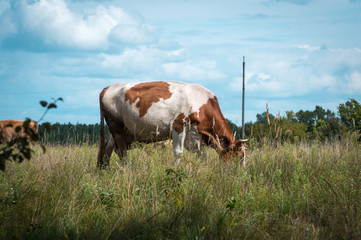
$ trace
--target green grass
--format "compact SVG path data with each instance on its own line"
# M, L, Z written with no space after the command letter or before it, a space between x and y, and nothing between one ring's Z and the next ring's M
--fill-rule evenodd
M185 152L178 170L172 169L173 157L168 145L164 147L157 145L137 145L135 149L129 151L128 163L124 164L113 154L110 168L102 171L96 169L97 146L48 146L45 155L37 145L33 159L20 164L8 162L6 173L0 173L0 239L216 239L361 239L361 146L350 139L342 142L303 144L286 144L276 147L269 145L248 152L246 168L242 168L237 160L226 163L219 161L217 153L211 149L207 150L208 157L199 158L194 154Z

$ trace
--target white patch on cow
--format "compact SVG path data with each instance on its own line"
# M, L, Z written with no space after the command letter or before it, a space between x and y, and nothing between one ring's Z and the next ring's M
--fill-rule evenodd
M135 106L140 102L140 98L138 97L134 102L132 105Z
M173 130L172 131L173 148L174 160L174 164L176 168L178 164L179 164L183 151L185 139L186 137L186 127L183 132L179 133Z
M188 84L177 82L170 82L170 91L173 95L172 96L173 100L183 107L183 109L185 116L189 116L190 114L195 112L199 115L199 109L205 104L206 104L209 99L214 98L214 94L200 85L192 84Z
M121 84L110 85L107 90L102 100L103 101L103 105L106 106L106 110L110 112L120 120L124 119L122 117L121 111L122 112L120 108L122 108L122 103L121 99L125 99L124 98L125 91L124 90L128 84L119 83Z

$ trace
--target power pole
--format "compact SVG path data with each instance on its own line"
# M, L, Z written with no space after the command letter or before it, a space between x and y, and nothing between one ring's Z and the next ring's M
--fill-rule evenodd
M244 139L245 135L244 117L245 100L245 56L243 56L243 86L242 91L243 89L242 96L242 126L241 139Z

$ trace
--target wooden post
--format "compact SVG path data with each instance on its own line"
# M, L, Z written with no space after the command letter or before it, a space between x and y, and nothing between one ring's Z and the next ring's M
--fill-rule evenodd
M241 139L244 139L245 135L244 117L245 100L245 58L243 55L243 80L242 97L242 126Z

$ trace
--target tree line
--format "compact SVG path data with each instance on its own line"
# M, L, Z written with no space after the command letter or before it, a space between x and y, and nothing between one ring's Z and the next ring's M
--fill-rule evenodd
M361 105L356 100L351 98L345 103L339 104L337 114L328 109L325 109L320 106L315 106L315 110L301 110L297 112L290 111L286 111L284 117L279 113L275 115L270 113L268 107L265 112L256 115L256 122L247 122L245 125L245 136L254 142L261 142L265 140L269 141L282 142L286 141L296 143L300 141L309 140L318 140L322 141L331 140L335 138L340 138L345 135L353 132L360 133L361 129ZM51 131L44 134L41 139L41 142L47 144L60 144L64 145L69 144L97 144L100 139L100 124L64 124L56 123L51 125ZM241 127L227 119L227 121L233 133L236 132L236 138L240 139ZM105 129L106 136L109 131ZM39 131L43 130L41 126Z
M77 144L81 145L82 144L86 144L91 145L99 143L100 139L100 124L70 124L72 123L64 124L56 123L51 125L51 131L46 133L42 137L41 142L47 144L57 144L66 145ZM107 127L105 127L105 133L107 137L109 131ZM38 132L42 132L42 127L41 125Z

